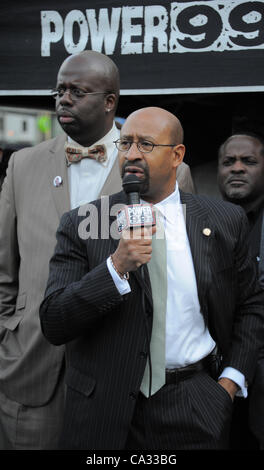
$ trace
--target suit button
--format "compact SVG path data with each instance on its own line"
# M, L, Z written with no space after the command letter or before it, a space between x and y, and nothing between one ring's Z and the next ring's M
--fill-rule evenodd
M141 351L140 354L141 357L143 358L147 357L147 352L145 351Z
M137 393L135 392L130 392L129 396L131 399L136 400L137 396Z
M146 312L146 314L149 318L152 314L152 310L151 309L147 309Z

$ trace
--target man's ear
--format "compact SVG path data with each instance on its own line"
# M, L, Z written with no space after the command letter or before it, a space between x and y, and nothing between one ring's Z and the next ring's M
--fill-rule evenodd
M173 146L174 158L174 166L175 168L179 166L182 162L185 154L185 147L183 144L179 144L174 147Z
M105 100L105 108L106 112L109 112L114 110L115 109L117 97L116 96L114 93L110 93L106 95Z

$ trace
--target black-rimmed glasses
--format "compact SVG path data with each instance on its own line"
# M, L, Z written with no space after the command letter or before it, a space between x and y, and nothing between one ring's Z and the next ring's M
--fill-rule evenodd
M139 151L143 153L149 153L153 151L154 147L162 146L165 147L173 147L178 144L156 144L145 140L136 142L124 139L119 139L115 141L114 142L118 150L122 152L127 152L131 147L133 143L135 143Z
M103 94L105 95L111 93L109 92L99 92L101 91L95 92L86 92L81 89L77 88L72 88L68 89L62 88L57 88L52 90L52 96L54 99L61 98L67 93L69 93L73 101L76 101L86 96L87 95L92 95Z

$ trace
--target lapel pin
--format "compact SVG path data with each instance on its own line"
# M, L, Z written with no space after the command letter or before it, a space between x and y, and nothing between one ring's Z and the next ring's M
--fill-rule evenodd
M211 235L211 229L207 228L204 228L203 231L202 231L205 236L207 236L207 237Z
M61 176L56 176L53 181L53 185L56 187L59 187L61 184L62 186L63 180Z

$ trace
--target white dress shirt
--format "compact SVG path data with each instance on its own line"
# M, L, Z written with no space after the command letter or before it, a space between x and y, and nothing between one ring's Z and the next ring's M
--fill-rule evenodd
M117 150L113 141L117 140L121 135L114 122L112 129L107 134L92 145L92 147L103 143L106 147L108 157L106 162L102 164L90 158L83 158L80 162L71 164L68 168L68 176L70 196L71 206L72 209L97 199L104 184L112 168L117 156ZM68 142L79 147L83 147L81 145L74 141L68 136Z
M187 235L183 211L183 207L180 201L180 197L178 188L170 196L156 205L157 208L163 216L163 222L166 236L167 256L167 300L166 323L166 368L173 368L183 367L196 362L210 354L215 347L215 343L209 333L209 330L205 326L204 320L200 310L195 273L190 247L189 240Z
M210 354L215 347L215 343L206 326L201 312L197 289L197 285L191 251L186 229L184 213L184 206L181 204L177 181L175 190L169 197L155 205L162 215L166 238L167 254L167 299L166 322L166 368L174 368L183 367L196 362ZM247 390L245 386L245 377L238 371L228 366L220 376L229 378L239 385L243 396L247 396ZM113 268L108 258L107 266L121 295L130 292L129 282L120 278Z

